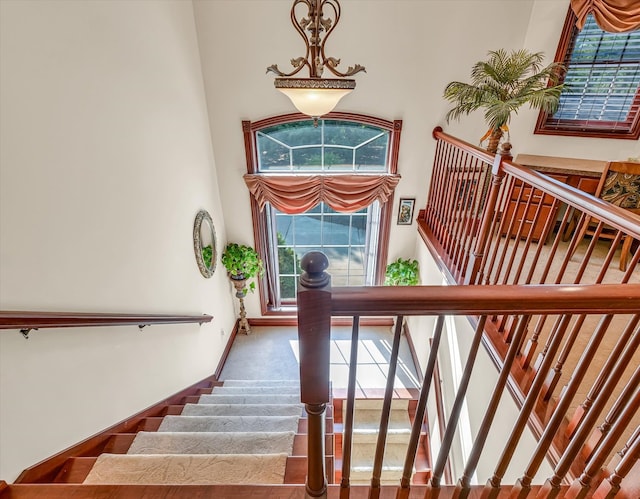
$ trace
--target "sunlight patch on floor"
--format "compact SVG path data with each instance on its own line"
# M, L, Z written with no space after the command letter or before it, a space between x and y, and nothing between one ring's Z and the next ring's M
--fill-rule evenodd
M369 340L358 340L358 352L356 382L356 389L362 392L368 389L385 389L387 381L387 374L389 370L389 361L391 354L391 344L386 340ZM330 375L333 389L347 389L349 373L349 361L351 353L351 340L345 340L333 339L330 345ZM395 389L403 389L417 388L419 384L411 368L407 365L403 359L399 359L397 366L394 384ZM298 363L299 363L299 340L290 340L289 345Z

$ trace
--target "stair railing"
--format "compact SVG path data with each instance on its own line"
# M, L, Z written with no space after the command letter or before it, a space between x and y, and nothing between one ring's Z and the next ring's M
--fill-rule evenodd
M631 248L640 246L640 224L637 216L551 177L512 162L509 145L494 156L481 149L445 133L438 126L432 133L437 142L430 188L425 208L419 218L419 229L426 243L439 258L452 280L460 284L515 284L629 282L638 264L640 250L636 251L630 262L622 262L620 273L611 263L621 242ZM583 232L579 230L588 219L598 232L591 238L583 238ZM598 235L608 231L612 240L606 253L598 242ZM592 266L593 272L585 271Z
M300 350L301 397L309 413L309 424L307 494L312 497L326 497L327 480L325 475L323 415L329 400L329 377L331 317L353 317L353 342L357 343L360 316L397 316L369 495L373 499L380 496L382 467L403 316L435 316L437 320L433 332L433 343L425 369L402 476L396 498L408 499L419 436L425 425L425 409L443 328L443 317L452 315L475 316L477 320L470 350L452 408L449 414L439 453L432 468L427 497L437 497L441 488L445 464L450 455L462 408L474 370L477 352L485 338L485 324L495 315L503 316L515 324L504 360L464 470L457 483L455 497L466 498L471 490L471 479L484 453L486 441L526 331L534 316L554 319L547 350L529 386L518 417L511 429L502 454L482 494L483 499L499 497L506 466L517 464L523 467L522 477L513 489L512 497L525 498L535 493L539 499L555 497L575 477L583 474L590 479L588 490L606 486L602 476L594 477L593 463L609 463L613 449L618 449L618 437L628 434L637 408L640 385L640 366L630 375L624 374L640 343L640 284L560 285L538 285L375 287L331 287L327 258L321 252L311 252L302 259L303 274L298 292L298 319ZM534 414L534 407L544 401L544 386L570 324L584 314L602 316L592 328L589 341L580 355L580 361L556 406L556 416L541 422L537 447L528 466L523 463L513 463L513 456ZM613 369L601 372L601 385L593 402L569 433L566 426L571 401L605 335L616 337L616 346L609 357ZM355 374L351 372L357 364L357 345L352 344L351 361L343 444L342 490L348 491ZM554 472L542 488L530 482L540 465L540 456L551 457L555 451ZM610 488L617 486L634 465L629 457L620 461L609 479ZM631 314L623 332L609 329L613 317L626 317ZM551 435L566 433L565 446L553 449ZM638 451L637 434L627 439L626 452ZM609 426L596 427L606 407L610 407ZM592 454L585 460L584 455L590 448Z
M117 326L136 325L141 329L150 325L196 323L201 324L211 322L213 316L207 315L185 315L97 313L54 312L36 311L0 311L0 330L17 329L28 339L29 331L48 328L92 327L101 326Z

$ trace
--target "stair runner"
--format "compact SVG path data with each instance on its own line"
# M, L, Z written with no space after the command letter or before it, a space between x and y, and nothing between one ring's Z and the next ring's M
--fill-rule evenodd
M378 436L383 401L374 399L356 399L355 403L350 480L350 484L370 484L372 475L374 458ZM401 480L405 457L411 434L411 423L408 410L408 399L394 399L392 401L381 476L381 484L397 485ZM346 409L345 403L342 410Z
M210 395L201 395L197 404L186 404L180 415L169 415L164 417L157 432L139 431L126 454L100 454L85 480L84 484L192 484L196 485L249 483L256 484L283 484L287 458L292 452L294 438L303 409L299 395L298 381L227 380L222 387L215 387Z

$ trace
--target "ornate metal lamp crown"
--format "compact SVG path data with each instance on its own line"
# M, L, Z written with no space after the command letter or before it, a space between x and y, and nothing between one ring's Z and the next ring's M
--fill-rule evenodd
M342 97L354 89L356 83L354 79L321 78L325 68L337 77L346 78L362 71L366 72L365 68L358 64L348 67L347 71L342 72L337 69L341 59L326 56L325 51L326 41L339 22L341 8L338 0L294 0L290 16L293 25L305 42L306 50L305 56L296 58L290 61L294 69L288 73L284 73L275 64L268 67L266 72L273 72L279 77L274 80L275 87L289 97L294 105L299 111L316 119L332 111ZM309 69L310 78L291 78L305 67ZM297 19L296 10L300 6L307 7L307 14Z

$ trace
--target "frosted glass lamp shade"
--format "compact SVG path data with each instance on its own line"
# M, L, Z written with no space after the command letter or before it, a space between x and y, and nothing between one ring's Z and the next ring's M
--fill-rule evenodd
M355 80L343 79L329 79L311 78L305 79L283 78L276 78L275 83L275 87L280 91L289 97L295 107L303 114L316 118L327 114L333 110L341 99L355 88Z

